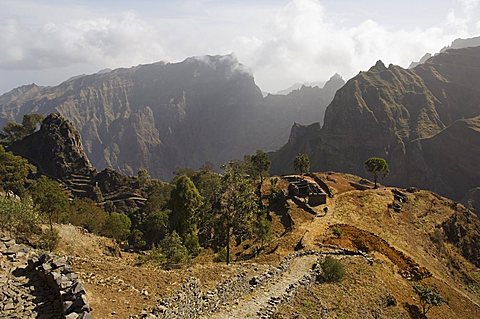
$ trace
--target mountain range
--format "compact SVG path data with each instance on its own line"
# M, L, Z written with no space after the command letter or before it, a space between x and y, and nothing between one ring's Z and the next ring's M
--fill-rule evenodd
M480 46L455 50L450 49L431 58L411 70L392 65L386 67L380 60L368 72L361 72L338 90L331 104L327 107L323 127L318 123L307 126L293 125L288 143L272 155L274 173L286 173L293 169L293 158L302 151L310 156L313 170L327 170L342 171L367 176L364 167L365 160L372 156L384 157L390 164L391 173L384 182L397 185L427 188L457 200L462 199L470 190L480 186L480 90L477 84L480 80Z
M345 82L336 74L322 87L302 87L286 95L271 95L263 96L252 75L232 55L189 58L179 63L157 63L113 70L104 70L95 74L76 76L54 87L41 87L34 84L22 86L0 96L0 126L11 120L20 121L23 115L33 112L47 114L58 112L73 123L80 133L88 157L94 166L99 169L110 167L126 174L134 174L142 167L147 168L152 176L164 179L170 178L175 169L181 167L197 168L210 161L216 167L231 160L260 149L276 150L287 141L289 129L294 121L306 124L323 120L324 111L336 92Z

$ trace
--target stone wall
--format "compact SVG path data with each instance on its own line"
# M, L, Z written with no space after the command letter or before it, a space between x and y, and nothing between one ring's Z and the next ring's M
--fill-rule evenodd
M341 249L332 250L327 252L322 252L314 250L301 250L286 256L278 266L253 277L248 277L245 272L235 276L218 285L215 289L205 292L201 290L199 279L193 277L186 281L180 289L178 293L171 297L162 299L158 301L156 306L151 312L145 312L135 318L160 318L165 319L198 318L217 311L223 306L227 306L233 301L240 298L261 286L268 281L274 281L279 276L290 268L291 264L295 258L310 255L320 256L329 254L334 255L357 256L365 258L370 264L374 261L366 254L360 251L353 251ZM270 306L262 310L258 317L269 318L270 314L276 309L276 305L286 301L293 297L296 289L300 286L304 286L314 282L316 280L320 268L318 265L310 271L298 282L289 287L281 300L271 300Z
M19 244L7 236L0 236L0 311L6 315L10 314L15 318L49 318L88 319L93 318L87 301L85 289L70 265L63 258L50 254L43 253L39 256L37 251L28 246Z
M62 306L62 312L65 318L70 319L82 319L93 318L90 312L85 290L77 275L64 258L48 254L43 254L29 260L28 268L37 273L56 293L57 297L61 302Z

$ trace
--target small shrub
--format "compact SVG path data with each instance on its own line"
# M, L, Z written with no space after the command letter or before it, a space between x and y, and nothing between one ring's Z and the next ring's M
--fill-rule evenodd
M168 269L177 268L181 266L186 263L189 259L188 250L183 244L181 238L176 231L174 231L165 237L161 242L161 246L164 254L166 258L166 262L164 263L164 267Z
M49 229L45 231L44 231L39 239L38 245L39 247L40 248L45 250L52 251L57 247L60 240L60 238L58 230L54 229Z
M219 250L214 258L214 261L217 262L225 262L227 258L227 254L225 246L224 248L223 248Z
M68 216L68 221L74 225L83 227L92 233L99 234L103 229L107 219L109 215L103 209L96 205L93 201L84 199L75 199L71 204L70 208L71 208L70 214Z
M105 224L101 233L105 236L112 238L114 238L118 243L128 238L128 236L130 233L131 221L128 216L124 214L113 212L107 218Z
M139 264L152 263L157 265L161 265L165 264L167 260L161 248L154 245L150 251L145 255L142 255L137 258L137 264Z
M440 294L436 288L432 287L427 287L420 284L414 284L413 288L415 292L420 298L420 305L423 315L426 316L429 310L435 306L442 306L443 300Z
M342 235L342 229L338 227L334 227L333 230L333 234L338 238L340 238Z
M184 245L188 251L190 255L194 257L199 255L201 247L200 246L198 237L194 232L187 234L184 239Z
M39 216L36 210L33 209L32 201L27 199L19 200L12 198L0 197L0 229L2 229L16 235L27 235L35 233L39 230Z
M143 249L145 248L147 244L145 240L143 238L143 232L138 229L133 229L128 238L128 242L131 247L138 249ZM153 244L152 250L154 246L155 247Z
M345 272L343 264L339 261L329 256L327 256L321 264L323 281L328 282L337 282L341 281L345 274Z

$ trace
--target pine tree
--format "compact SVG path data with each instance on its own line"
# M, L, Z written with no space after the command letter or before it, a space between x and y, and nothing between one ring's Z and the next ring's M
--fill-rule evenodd
M174 187L171 193L170 205L172 209L172 213L170 215L170 223L171 229L176 231L182 238L191 233L196 227L198 210L202 203L202 198L190 178L185 175L182 175L176 179Z

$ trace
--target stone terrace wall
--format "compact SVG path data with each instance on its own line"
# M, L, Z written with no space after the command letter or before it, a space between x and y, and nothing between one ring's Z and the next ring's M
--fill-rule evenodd
M38 251L26 245L17 244L15 240L4 234L0 234L0 318L20 318L25 319L36 318L55 319L59 318L76 319L88 319L92 318L86 296L85 289L70 265L63 258L50 254L43 254L39 256Z
M34 257L28 261L28 269L38 273L45 281L56 293L62 304L62 308L63 314L66 319L88 319L93 318L90 312L90 308L87 301L85 289L70 265L66 261L64 258L48 254L43 254L38 257Z
M196 278L191 278L185 282L178 293L171 297L159 300L156 307L149 313L145 312L140 316L133 316L130 318L159 318L166 319L197 318L201 316L218 311L221 307L227 305L231 302L249 293L268 281L273 281L280 275L289 269L294 259L300 257L308 255L315 255L317 256L328 255L360 256L366 259L370 264L374 261L366 254L360 251L353 251L342 249L336 249L328 252L323 252L312 250L301 250L286 256L279 265L257 276L249 277L244 273L242 273L221 283L214 290L203 292L200 288L200 281ZM290 299L293 295L295 290L300 286L307 285L314 281L320 268L316 267L306 274L300 282L293 285L280 300L272 300L271 305L262 311L258 316L263 317L272 313L276 308L276 304Z

